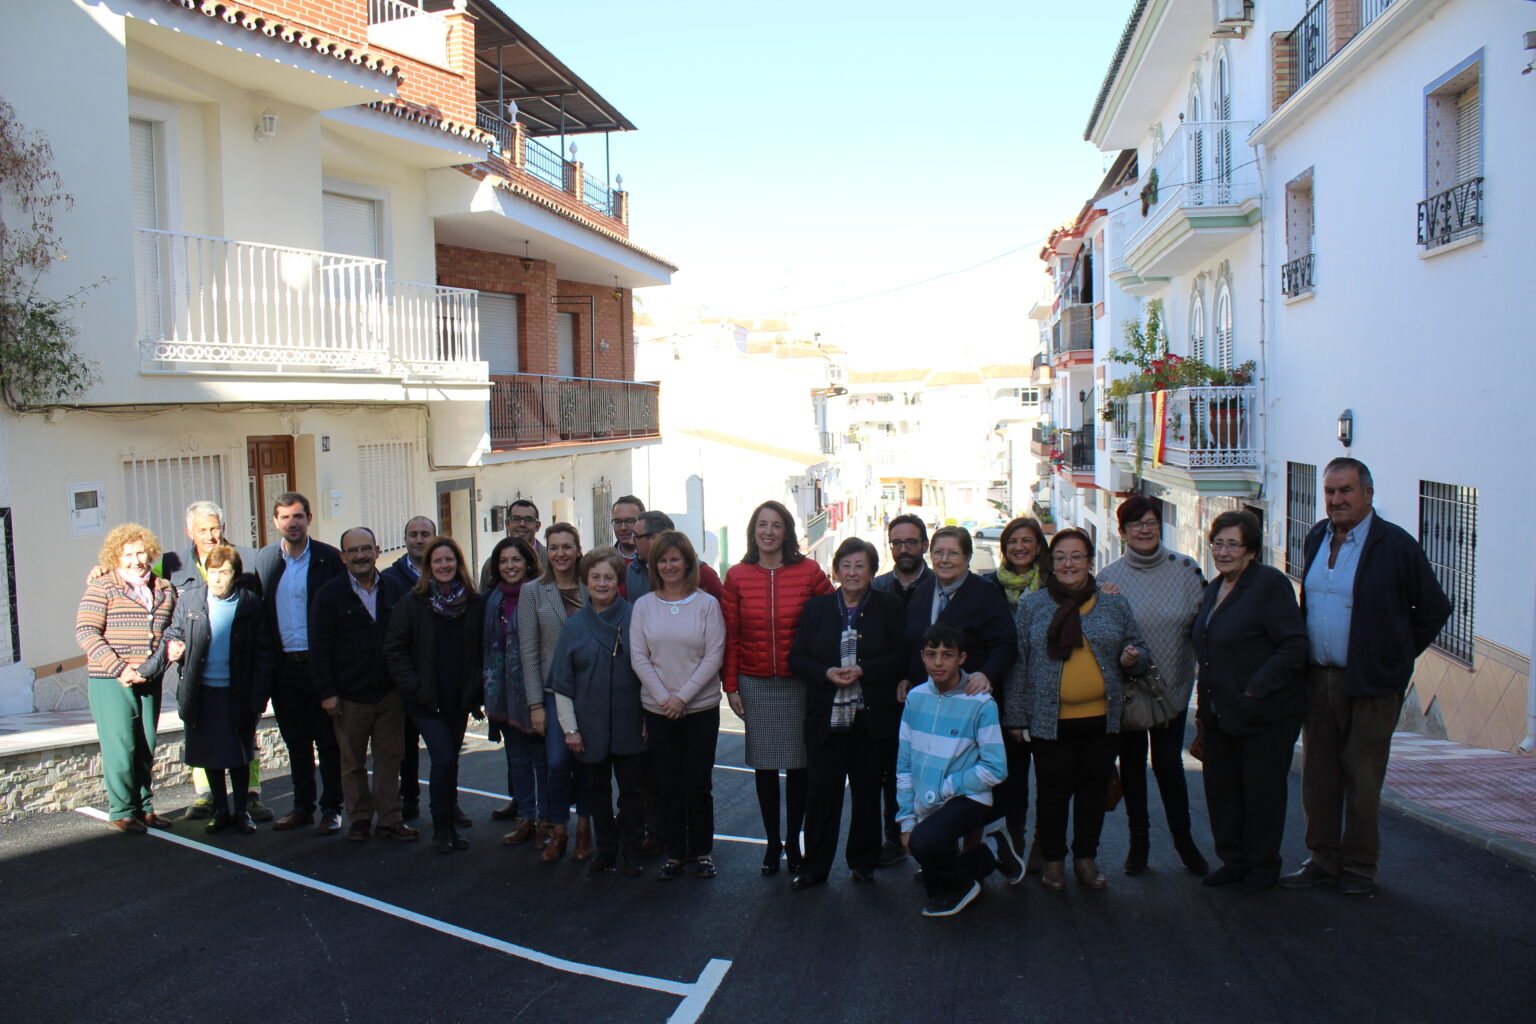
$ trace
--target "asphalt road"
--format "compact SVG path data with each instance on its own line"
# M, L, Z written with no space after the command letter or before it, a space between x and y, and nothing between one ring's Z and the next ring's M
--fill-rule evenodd
M475 819L470 850L444 857L424 843L354 842L311 833L203 836L201 821L176 827L194 846L117 834L79 814L61 814L0 826L1 1005L9 1021L583 1021L772 1021L1225 1021L1525 1019L1536 999L1536 877L1407 818L1388 813L1383 828L1386 857L1378 896L1356 900L1330 890L1253 892L1205 888L1181 869L1165 837L1154 831L1152 867L1136 879L1119 874L1127 840L1123 813L1110 816L1101 853L1110 889L1049 894L1031 878L1013 890L994 876L976 903L955 919L924 920L908 863L882 871L876 886L855 887L840 867L827 887L790 892L787 873L762 878L758 844L718 842L716 880L588 877L583 864L541 865L532 850L503 848L488 812L500 801L466 793L462 804ZM717 831L725 836L762 836L749 774L722 769L716 772ZM501 753L480 744L466 756L461 785L498 793L504 784ZM312 880L304 886L210 855L222 849ZM516 956L500 942L571 961L566 970ZM718 761L741 766L741 736L723 734ZM1294 784L1288 854L1301 854L1301 822ZM1189 775L1198 823L1205 817L1197 768ZM161 807L178 813L191 794L169 790ZM717 987L709 983L711 960L730 961ZM631 972L641 978L595 978L602 970ZM269 799L287 788L280 777L267 782Z

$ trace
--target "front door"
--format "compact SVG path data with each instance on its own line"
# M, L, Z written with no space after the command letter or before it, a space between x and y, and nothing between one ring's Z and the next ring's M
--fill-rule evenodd
M248 472L248 484L252 523L251 532L247 542L253 547L264 547L276 537L269 538L273 501L279 495L293 489L294 446L292 437L284 435L252 436L247 438Z

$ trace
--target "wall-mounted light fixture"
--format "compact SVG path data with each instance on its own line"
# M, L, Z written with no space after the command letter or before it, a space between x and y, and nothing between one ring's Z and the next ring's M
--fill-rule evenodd
M254 129L254 137L259 141L275 137L277 133L279 117L275 112L269 108L262 112Z
M1352 410L1346 409L1339 416L1337 420L1337 438L1344 447L1348 448L1352 446L1353 440L1353 417Z
M615 300L622 300L624 294L622 289L619 285L617 276L615 274L614 279L614 287L612 293Z
M529 252L529 241L525 239L525 255L520 260L521 266L525 272L531 271L535 262Z

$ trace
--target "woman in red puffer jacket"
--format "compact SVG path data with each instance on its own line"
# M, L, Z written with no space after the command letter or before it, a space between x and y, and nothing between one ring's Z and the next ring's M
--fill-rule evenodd
M725 574L723 609L727 637L723 682L731 708L746 725L746 762L755 772L757 794L768 844L762 867L763 875L777 874L781 854L787 846L790 874L800 871L800 837L808 788L804 737L805 693L803 684L790 672L788 656L801 609L809 598L832 591L831 583L820 567L800 552L792 515L780 502L766 501L755 510L749 525L746 556ZM787 838L780 839L778 771L786 771Z

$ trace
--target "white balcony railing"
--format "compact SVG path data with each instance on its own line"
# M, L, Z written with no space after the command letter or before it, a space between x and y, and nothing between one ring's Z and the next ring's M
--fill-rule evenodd
M1157 415L1153 393L1143 393L1110 401L1112 418L1104 426L1107 450L1113 454L1134 457L1140 448L1144 467L1155 466L1159 431L1163 439L1161 463L1188 469L1235 468L1257 468L1259 459L1255 413L1258 404L1255 386L1197 386L1166 392L1161 420Z
M475 292L384 280L385 260L139 228L133 233L140 358L162 372L198 372L227 368L285 373L341 373L397 377L424 376L484 381L486 367L478 361L477 301Z
M368 41L370 45L384 47L405 55L444 67L448 64L448 47L449 23L441 12L426 11L419 0L369 0Z
M1236 205L1258 197L1257 178L1246 139L1256 123L1249 121L1183 122L1173 133L1141 179L1139 187L1146 204L1146 217L1134 227L1124 249L1131 252L1175 211Z

